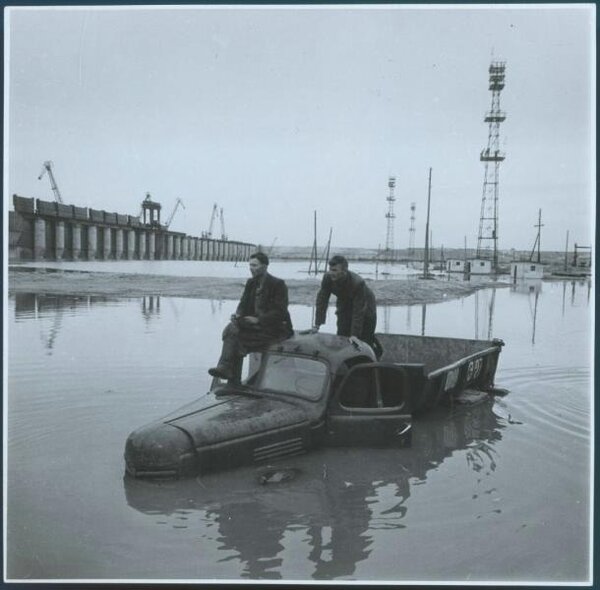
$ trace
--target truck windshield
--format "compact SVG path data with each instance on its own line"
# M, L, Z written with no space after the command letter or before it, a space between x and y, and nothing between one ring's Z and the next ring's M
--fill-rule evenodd
M324 362L309 358L286 355L269 354L267 358L262 372L256 385L257 389L276 391L299 396L314 400L319 399L327 379L328 367Z

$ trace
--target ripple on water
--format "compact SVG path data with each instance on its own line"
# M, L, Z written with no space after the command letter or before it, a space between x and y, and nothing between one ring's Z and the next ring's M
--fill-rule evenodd
M590 372L587 367L551 367L538 366L518 368L504 372L502 383L511 391L508 397L497 400L496 407L506 422L518 426L511 435L511 443L519 445L522 455L534 453L538 453L552 460L554 464L565 466L574 454L566 451L578 448L583 449L590 443L591 425L591 389Z

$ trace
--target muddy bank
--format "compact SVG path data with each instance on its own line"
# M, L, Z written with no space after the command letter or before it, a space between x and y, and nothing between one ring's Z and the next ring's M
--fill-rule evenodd
M246 279L209 277L176 277L170 276L71 271L52 271L44 269L22 269L9 269L9 293L36 293L82 295L102 295L122 297L135 297L155 295L209 299L240 299ZM445 279L429 280L408 279L404 280L372 280L368 281L375 294L379 304L392 305L423 303L432 303L465 296L484 286L465 283L449 282ZM290 304L312 304L319 286L320 279L287 280Z

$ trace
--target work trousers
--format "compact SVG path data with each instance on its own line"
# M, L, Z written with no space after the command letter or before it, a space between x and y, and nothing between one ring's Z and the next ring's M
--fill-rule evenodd
M258 352L263 350L272 343L283 339L266 331L257 324L249 324L239 320L233 320L225 328L222 335L223 344L220 358L218 362L218 366L225 369L230 372L235 382L240 382L243 361L243 357L250 352Z

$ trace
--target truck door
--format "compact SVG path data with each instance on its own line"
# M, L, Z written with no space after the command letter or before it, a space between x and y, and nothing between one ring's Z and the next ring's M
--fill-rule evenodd
M411 413L409 406L410 395L409 388L410 381L408 373L405 369L393 364L370 363L353 366L334 392L328 410L327 443L334 446L404 446L410 442Z

